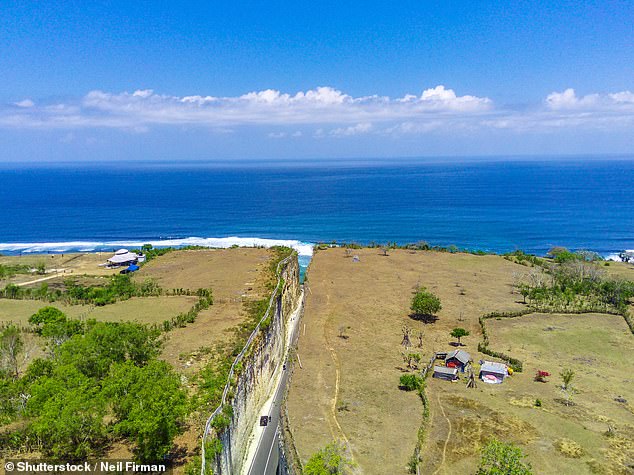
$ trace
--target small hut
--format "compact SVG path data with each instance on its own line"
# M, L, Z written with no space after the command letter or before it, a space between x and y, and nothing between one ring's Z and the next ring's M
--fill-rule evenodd
M460 372L464 372L468 365L471 360L471 357L469 353L463 350L458 349L450 352L446 356L445 361L445 365L448 367L456 368L460 370Z
M506 365L502 363L492 362L488 361L484 361L481 366L480 370L479 377L483 382L493 384L501 384L508 375L508 369Z
M458 380L458 369L454 367L438 366L434 366L434 370L433 375L434 378L442 379L450 381Z
M109 266L129 266L133 264L137 264L141 257L145 258L126 249L121 249L117 251L112 257L107 260Z

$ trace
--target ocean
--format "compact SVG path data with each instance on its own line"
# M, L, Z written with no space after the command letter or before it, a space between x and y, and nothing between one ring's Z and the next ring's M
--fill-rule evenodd
M569 159L517 160L397 161L384 162L362 161L330 162L318 164L254 163L96 163L88 165L0 165L0 253L109 250L148 242L157 245L197 244L218 246L285 243L299 249L304 265L311 252L310 243L338 241L365 243L390 241L401 244L422 241L437 245L505 253L518 249L542 255L555 245L596 251L606 256L634 247L634 160L579 160Z

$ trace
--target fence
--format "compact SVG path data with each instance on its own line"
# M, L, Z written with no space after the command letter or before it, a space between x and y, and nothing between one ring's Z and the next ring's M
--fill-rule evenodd
M205 448L208 436L210 432L211 424L213 420L222 410L227 401L227 396L230 390L235 368L237 364L241 362L245 354L258 334L263 323L269 316L276 298L282 285L281 270L283 266L287 264L289 260L293 257L293 253L278 263L276 270L277 278L277 284L270 298L268 307L265 313L254 329L242 350L234 360L230 368L227 378L227 382L224 388L220 405L216 409L206 421L204 432L202 439L201 456L201 475L205 475L207 463L206 458Z

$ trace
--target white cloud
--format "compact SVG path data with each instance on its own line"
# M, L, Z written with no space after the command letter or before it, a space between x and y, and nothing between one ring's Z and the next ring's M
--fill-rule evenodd
M241 126L271 127L269 138L302 137L298 127L311 126L315 128L314 137L349 137L362 134L393 135L439 133L450 135L459 130L477 130L550 131L567 127L603 128L616 127L631 127L634 123L634 93L628 91L580 96L572 89L550 93L542 103L522 108L501 107L488 98L474 95L461 95L443 85L424 89L420 95L408 94L395 98L375 94L355 97L331 87L321 87L292 94L270 89L229 97L205 95L176 96L159 94L151 89L141 89L131 92L114 93L101 91L91 91L79 100L56 103L36 103L27 99L0 107L0 127L74 130L84 128L116 128L134 132L143 132L157 126L204 127L212 132L232 131Z
M554 110L575 109L594 107L599 101L599 94L593 94L581 97L578 97L574 89L569 88L562 92L554 92L548 95L546 99L546 102L549 108Z
M330 135L341 137L365 134L369 133L373 128L373 124L366 122L365 123L361 123L351 126L343 128L339 128L333 129L330 133Z
M287 133L285 132L272 132L268 134L268 137L271 138L277 139L287 137Z
M569 88L561 92L554 92L548 95L546 99L546 103L549 109L559 111L565 110L586 111L595 111L599 110L616 112L627 110L634 111L634 93L627 91L605 94L590 94L583 96L578 96L573 88Z
M124 128L165 124L170 125L197 125L211 127L250 125L333 124L358 124L430 117L439 114L472 114L483 113L490 109L491 103L490 99L471 96L459 96L452 90L440 86L426 90L420 97L410 95L397 99L377 95L354 97L331 87L322 87L290 94L271 89L251 92L239 96L223 97L195 95L182 97L158 94L150 89L138 90L133 92L113 93L95 90L88 93L77 103L50 104L38 107L31 107L29 111L0 111L0 124L7 126L26 127L73 128L80 127L103 127Z
M25 99L14 103L14 105L23 108L29 108L34 106L35 104L32 100L28 99Z

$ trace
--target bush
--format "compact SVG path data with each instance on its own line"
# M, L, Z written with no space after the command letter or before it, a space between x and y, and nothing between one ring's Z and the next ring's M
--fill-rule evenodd
M399 388L406 391L421 390L423 387L424 383L423 379L419 376L414 374L404 374L400 376L399 383Z
M334 442L327 445L322 449L312 455L306 464L303 471L304 475L344 475L350 473L350 469L355 465L347 458L344 445Z
M509 443L505 443L493 439L483 447L482 452L480 465L476 475L532 475L532 469L530 465L523 462L525 457L520 448Z

